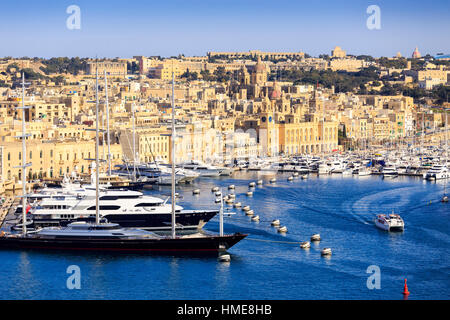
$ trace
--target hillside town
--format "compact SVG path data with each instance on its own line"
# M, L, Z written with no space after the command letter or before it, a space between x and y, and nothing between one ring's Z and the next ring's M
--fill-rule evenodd
M406 58L399 53L393 58L349 55L341 47L336 47L328 54L312 57L303 52L266 52L255 50L244 52L208 52L206 56L188 57L181 55L174 57L136 56L130 59L51 58L0 58L0 190L20 190L22 148L19 137L22 131L22 95L21 78L24 73L27 84L25 91L27 145L28 179L58 178L75 173L88 175L95 153L95 132L89 130L95 128L95 82L98 73L102 135L100 139L100 157L115 166L127 162L149 163L154 162L171 163L171 106L172 76L174 81L176 140L175 156L177 164L193 160L224 165L278 155L319 155L366 149L370 147L412 143L417 139L438 144L445 140L444 127L449 114L450 55L422 56L417 48Z

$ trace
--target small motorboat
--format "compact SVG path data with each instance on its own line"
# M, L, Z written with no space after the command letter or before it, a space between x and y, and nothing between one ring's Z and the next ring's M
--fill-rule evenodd
M218 260L221 262L230 262L231 258L232 257L228 254L221 254L220 256L219 254Z
M271 224L273 226L279 226L280 224L280 220L276 219L272 221Z
M245 211L249 211L250 210L250 206L245 206L241 208L243 209L241 210Z
M223 194L219 191L217 191L216 193L215 191L215 196L219 197Z
M224 202L227 202L225 203L229 205L233 204L234 200L234 199L229 198Z
M249 191L245 194L248 196L252 196L253 194L253 192L251 191Z
M375 225L379 228L386 231L403 231L404 229L404 222L402 218L397 214L392 213L390 214L379 214L375 220Z
M254 215L254 211L253 210L249 210L244 213L248 216L253 216Z
M444 195L441 200L441 202L445 203L449 202L449 199L447 195Z
M315 234L311 236L310 240L314 242L315 241L321 241L321 239L320 234Z
M211 190L211 192L218 192L219 191L219 187L215 186L217 187L213 187Z
M275 183L276 182L276 178L272 178L271 180L270 178L270 183Z
M237 196L234 194L230 194L227 196L231 199L233 199Z
M229 184L228 189L232 190L230 189L235 189L235 185L230 185Z
M220 203L221 201L221 199L220 198L216 198L215 201L215 203Z
M262 185L263 184L263 180L258 180L257 183L257 185Z
M309 241L304 241L306 242L301 242L300 247L300 248L305 249L307 249L311 247L311 245Z
M286 179L289 181L293 181L294 179L294 177L292 176L290 176Z
M279 227L277 231L280 233L286 233L288 230L286 226L281 226L283 227Z
M251 188L256 186L256 183L254 182L250 182L249 185L250 189Z
M241 207L241 203L239 202L238 202L234 204L234 207L237 208Z
M194 195L196 195L200 194L200 189L194 189L193 192Z
M331 248L323 248L321 251L321 255L324 256L328 256L332 254L332 252Z
M306 174L305 174L301 176L301 179L305 180L308 179L308 175Z
M257 214L256 216L254 216L250 219L255 222L259 222L260 218Z

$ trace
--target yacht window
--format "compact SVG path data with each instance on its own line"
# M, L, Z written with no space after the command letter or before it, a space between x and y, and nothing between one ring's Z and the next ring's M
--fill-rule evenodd
M99 206L99 209L102 210L116 210L120 209L120 206L114 205L103 205ZM87 209L88 210L95 210L96 208L96 206L92 206Z
M161 204L159 203L138 203L140 204L136 204L135 207L147 207L158 206Z

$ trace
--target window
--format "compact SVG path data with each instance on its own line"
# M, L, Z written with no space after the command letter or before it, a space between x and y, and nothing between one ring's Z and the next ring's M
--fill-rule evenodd
M120 209L120 206L114 205L101 205L100 207L99 205L99 210L116 210ZM88 210L95 210L96 208L96 206L92 206L87 209Z
M158 206L161 204L157 203L138 203L140 204L136 204L135 207L151 207Z

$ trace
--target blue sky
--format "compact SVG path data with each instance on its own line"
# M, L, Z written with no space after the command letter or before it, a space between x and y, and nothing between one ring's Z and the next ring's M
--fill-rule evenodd
M422 54L450 53L450 0L401 1L287 0L200 0L128 1L104 0L37 1L6 1L0 5L0 56L31 57L77 56L84 57L131 57L135 55L155 55L168 56L182 54L189 55L204 55L208 51L247 51L253 49L268 51L303 51L314 56L331 51L334 46L339 45L350 54L367 54L375 56L393 56L399 51L405 56L410 56L417 45ZM381 10L381 30L370 30L365 26L368 15L365 11L369 5L378 5ZM70 30L66 28L67 13L66 8L70 5L78 5L81 10L81 30Z

